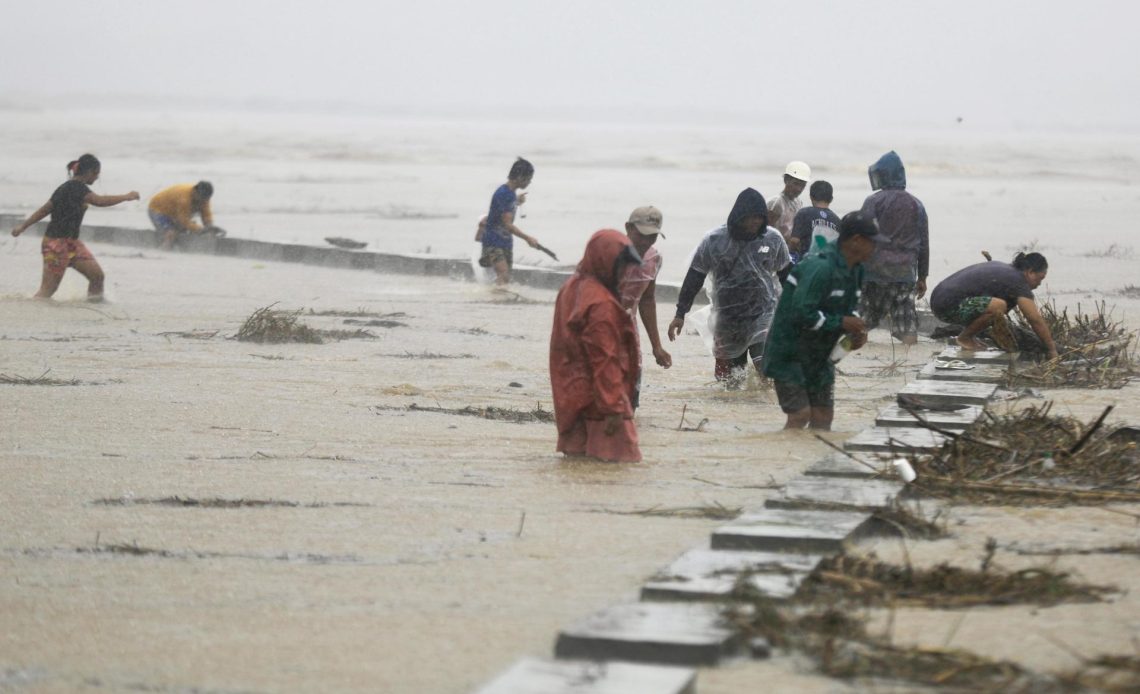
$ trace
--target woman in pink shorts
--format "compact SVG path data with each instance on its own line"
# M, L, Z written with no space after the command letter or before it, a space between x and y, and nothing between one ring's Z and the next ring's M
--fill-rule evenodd
M51 219L42 241L43 271L41 287L34 297L48 299L55 293L67 268L72 266L89 280L88 299L94 301L102 300L104 279L103 271L83 242L78 239L82 220L88 205L105 207L139 199L139 192L133 191L126 194L105 196L92 192L89 186L99 178L101 166L99 160L91 154L84 155L68 164L69 180L57 188L47 202L11 231L13 237L19 236L30 226L50 215Z

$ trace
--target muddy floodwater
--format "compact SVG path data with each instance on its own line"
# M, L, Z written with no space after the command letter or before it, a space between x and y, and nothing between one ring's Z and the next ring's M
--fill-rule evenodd
M61 385L0 384L0 686L17 691L113 690L243 692L318 691L463 692L485 682L523 655L548 656L558 629L601 607L635 598L643 581L689 547L706 546L715 519L631 513L642 510L757 506L828 449L809 434L781 432L782 416L769 389L724 392L712 383L710 359L693 333L670 345L676 365L668 372L649 364L639 424L645 461L635 466L564 462L555 452L552 423L483 419L460 411L491 406L522 414L551 409L546 360L553 292L525 288L503 295L475 283L92 246L108 273L110 303L86 304L78 277L69 275L54 304L26 299L38 277L38 257L13 251L10 239L0 249L0 373ZM1068 555L1046 560L1126 591L1112 603L1048 608L980 608L950 615L920 609L898 615L894 628L900 639L946 641L1051 671L1075 665L1073 654L1128 653L1140 628L1136 556ZM950 539L911 546L911 556L975 563L987 536L999 539L997 560L1012 568L1043 560L1016 550L1136 543L1135 517L1098 509L986 509L950 509ZM925 340L907 354L877 330L868 348L845 361L837 392L836 442L863 428L938 346ZM371 337L307 345L257 344L230 339L253 310L272 303L309 312L300 319L318 329L358 328L345 320L387 320ZM757 681L803 691L834 691L848 686L813 675L808 662L782 657L771 662L736 662L700 673L701 692L754 692ZM1049 393L1063 410L1091 419L1110 401L1119 405L1113 420L1140 420L1134 385L1122 391ZM885 542L878 552L892 557L898 544Z
M675 366L662 371L647 354L639 429L645 462L629 466L564 461L556 452L546 360L554 291L519 287L504 295L477 283L89 244L107 273L108 304L87 304L79 277L69 272L54 303L30 300L40 280L39 238L0 232L0 691L297 692L463 693L485 683L523 656L550 657L557 631L606 606L636 599L642 583L687 550L706 546L717 521L699 510L756 508L830 449L807 433L785 433L774 393L753 381L745 391L725 392L712 381L712 360L693 332L668 345ZM469 123L261 115L90 112L84 111L0 111L0 146L8 163L0 181L0 212L30 214L63 181L64 163L91 148L104 162L96 193L142 192L142 201L87 213L86 224L146 227L146 198L172 182L212 179L216 220L235 237L313 245L338 235L369 243L368 250L464 257L474 252L474 224L517 153L534 160L537 173L519 225L573 265L594 229L620 225L636 205L654 204L665 212L662 280L680 282L688 254L707 230L721 223L742 187L775 195L786 160L803 159L834 186L839 214L857 208L868 193L866 166L896 148L931 219L931 285L989 251L1000 260L1020 249L1040 249L1051 262L1040 296L1072 309L1103 300L1132 330L1140 326L1140 282L1132 222L1140 211L1140 145L1134 136L1082 133L980 133L966 125L923 132L816 133L748 128ZM1135 505L1103 508L941 508L950 537L935 541L874 541L854 549L890 561L979 567L989 537L997 544L990 563L1009 570L1045 565L1118 590L1106 603L872 611L871 628L904 644L965 649L1051 673L1070 671L1085 657L1134 654L1140 631L1140 561L1135 553L1105 551L1140 542ZM925 338L908 353L878 329L865 349L843 361L836 391L835 443L865 428L942 345ZM735 660L698 673L701 694L777 691L828 692L871 688L820 677L807 659L784 655L768 661ZM321 344L257 344L233 339L247 316L274 303L316 329L371 333ZM1117 391L1046 390L1055 411L1088 421L1115 403L1109 422L1140 424L1140 385ZM521 246L518 262L549 267L553 261ZM666 327L674 307L660 305L659 324ZM487 407L503 418L473 417Z

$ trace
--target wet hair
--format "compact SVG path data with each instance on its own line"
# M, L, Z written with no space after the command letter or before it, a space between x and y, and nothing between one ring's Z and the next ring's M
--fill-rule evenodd
M193 188L194 193L201 199L206 200L212 197L214 189L211 183L207 181L200 181Z
M833 199L833 187L829 182L822 180L817 180L810 185L809 196L811 200L816 200L830 203Z
M99 171L101 168L101 164L97 158L91 154L83 154L81 157L68 163L67 170L70 176L75 176L87 173L93 171Z
M1048 263L1046 259L1042 254L1035 252L1028 253L1020 252L1016 254L1011 263L1012 267L1020 271L1044 272L1048 270Z
M508 175L508 179L521 179L533 177L534 171L534 166L528 161L521 157L518 157L511 167Z

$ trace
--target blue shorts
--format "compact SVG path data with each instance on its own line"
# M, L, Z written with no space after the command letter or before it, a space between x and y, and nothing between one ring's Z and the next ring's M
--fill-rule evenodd
M171 231L183 231L173 219L168 216L156 212L152 210L148 210L149 217L156 230L162 232Z

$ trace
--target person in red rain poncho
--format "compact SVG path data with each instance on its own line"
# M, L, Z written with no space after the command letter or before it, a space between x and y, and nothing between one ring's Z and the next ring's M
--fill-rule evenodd
M565 283L557 295L550 347L550 373L558 437L557 450L567 455L586 455L607 461L638 462L641 458L631 401L638 370L638 344L632 319L620 304L618 283L628 263L640 264L640 258L626 235L611 229L603 229L593 235L575 272Z

